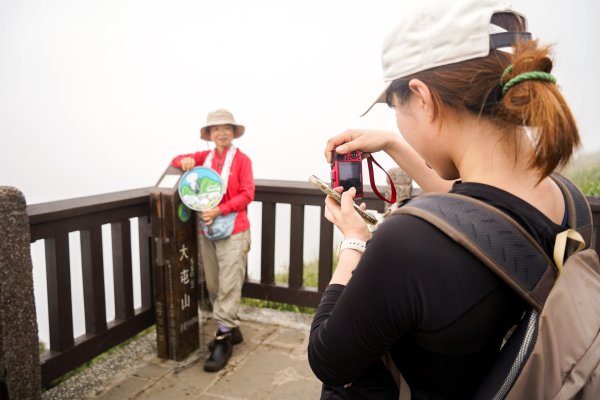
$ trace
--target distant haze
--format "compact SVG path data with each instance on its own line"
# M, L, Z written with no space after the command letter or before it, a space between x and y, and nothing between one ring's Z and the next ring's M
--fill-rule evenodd
M380 49L383 37L402 9L401 2L392 0L354 1L279 1L269 0L179 1L3 0L0 5L0 184L20 187L30 203L102 193L153 185L174 155L208 147L199 140L199 130L209 110L226 106L248 130L236 144L252 158L256 178L304 180L311 174L328 175L322 152L326 138L348 128L365 127L396 129L392 111L381 105L363 119L358 117L381 87ZM597 113L600 82L597 75L598 56L595 40L600 36L599 5L591 0L560 1L518 0L513 7L528 15L531 31L545 43L556 43L555 74L578 120L586 152L600 149Z

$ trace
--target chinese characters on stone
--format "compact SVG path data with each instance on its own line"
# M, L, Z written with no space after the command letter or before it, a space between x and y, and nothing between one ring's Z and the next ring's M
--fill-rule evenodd
M195 286L194 265L194 257L189 257L187 253L188 249L183 243L181 249L179 250L180 256L179 261L185 262L189 260L189 267L184 267L180 274L180 282L185 286L189 286L189 290L193 290ZM181 309L182 311L190 307L190 296L188 292L185 292L181 301Z

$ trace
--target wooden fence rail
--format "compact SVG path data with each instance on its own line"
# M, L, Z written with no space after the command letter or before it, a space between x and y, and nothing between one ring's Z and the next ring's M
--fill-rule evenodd
M47 385L55 379L154 324L153 272L152 268L153 252L149 202L151 187L128 191L27 206L32 242L44 240L49 331L50 337L49 350L40 355L43 386ZM287 181L257 180L255 201L262 204L260 282L248 281L243 288L243 296L304 306L316 306L331 277L333 254L333 226L321 216L319 232L318 288L306 288L303 281L304 215L306 206L323 206L324 195L308 183ZM85 322L85 333L76 338L73 333L72 279L70 273L70 260L69 235L73 232L80 232L81 260ZM276 214L277 204L290 204L290 221L289 284L275 283L275 262ZM107 321L102 234L102 226L109 224L111 231L115 316L112 321ZM133 249L139 251L139 278L141 294L141 306L134 309L132 267ZM600 198L590 198L593 211L596 249L600 249ZM365 191L365 199L369 209L383 211L383 203L370 191ZM137 219L139 244L132 247L132 219Z
M41 354L42 385L48 385L51 381L131 337L154 323L151 260L151 230L148 207L149 189L136 190L28 206L28 214L30 219L31 241L44 240L48 313L50 343L49 350ZM70 232L80 232L80 244L85 325L85 334L74 338L73 329L72 281L71 276L69 237ZM105 223L111 225L115 319L107 322L102 235L102 227ZM133 298L131 228L131 218L137 218L139 234L141 308L134 309Z

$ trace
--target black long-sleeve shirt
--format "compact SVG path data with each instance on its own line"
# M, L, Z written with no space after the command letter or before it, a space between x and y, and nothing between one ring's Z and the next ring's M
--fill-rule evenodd
M519 319L525 308L525 303L499 278L468 251L424 220L408 215L396 215L388 218L375 232L348 285L330 285L325 291L312 324L308 350L309 363L317 377L327 385L338 386L352 382L352 398L385 399L397 398L397 389L391 376L380 359L388 351L409 385L413 399L437 399L464 398L474 389L494 358L508 329ZM459 183L451 191L477 198L506 212L518 222L551 254L555 235L565 229L554 223L530 204L504 191L484 184Z

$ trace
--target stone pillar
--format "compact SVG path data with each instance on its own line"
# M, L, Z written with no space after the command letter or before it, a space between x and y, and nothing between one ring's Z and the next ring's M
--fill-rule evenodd
M386 202L385 205L385 209L386 213L383 215L387 216L387 211L393 211L396 207L398 202L402 201L403 199L410 198L412 194L412 178L407 174L400 167L395 167L391 168L387 171L395 187L396 191L396 204L392 205ZM386 198L391 198L391 189L389 184L384 194Z
M39 399L41 395L41 380L38 333L34 298L32 266L30 247L30 238L29 221L26 211L26 202L21 192L15 188L0 186L0 337L0 397L12 400L25 399Z

